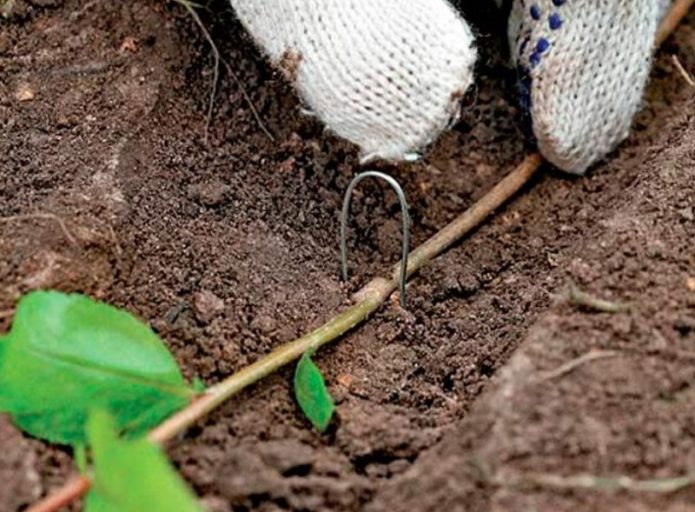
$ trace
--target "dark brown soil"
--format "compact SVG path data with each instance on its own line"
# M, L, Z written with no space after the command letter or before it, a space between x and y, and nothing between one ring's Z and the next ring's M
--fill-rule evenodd
M172 459L211 511L252 510L691 510L695 491L688 489L674 494L572 490L521 484L539 475L669 477L695 472L695 209L695 102L692 89L672 65L672 53L689 69L695 68L695 19L692 15L658 55L648 95L631 139L606 163L581 180L547 172L484 227L426 269L409 285L410 307L406 313L394 301L362 327L316 357L338 402L338 422L322 437L311 430L291 399L289 368L245 392L170 446ZM120 2L61 0L17 0L0 33L0 311L9 310L27 290L49 287L84 292L126 308L150 322L170 345L187 376L213 383L318 324L349 303L350 293L397 259L400 237L396 198L367 183L354 207L350 284L338 281L337 223L342 193L358 168L355 151L303 115L289 86L258 55L224 3L215 4L207 18L224 57L244 85L275 141L263 134L234 79L223 73L207 140L205 115L212 76L211 55L200 32L182 8L155 0ZM471 204L519 162L527 151L514 98L514 74L503 66L502 20L486 7L468 7L483 51L479 83L455 129L440 139L423 163L387 169L403 183L412 206L415 244L422 241ZM68 451L24 438L3 420L0 424L0 510L16 511L60 485L74 470ZM565 298L570 281L598 296L631 303L630 313L611 315L573 307ZM593 361L550 380L540 377L592 349L617 350L615 357Z

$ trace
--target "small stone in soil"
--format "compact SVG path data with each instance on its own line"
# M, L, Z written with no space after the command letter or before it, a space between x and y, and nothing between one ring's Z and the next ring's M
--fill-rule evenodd
M35 92L29 85L25 84L21 84L17 89L15 93L15 100L22 102L27 102L33 100L35 97Z
M195 294L193 301L194 309L198 318L205 322L209 322L217 315L224 311L225 305L223 300L210 291L204 290Z
M191 185L187 190L189 198L205 206L212 207L221 205L225 202L231 190L230 186L218 180L213 180L213 181Z

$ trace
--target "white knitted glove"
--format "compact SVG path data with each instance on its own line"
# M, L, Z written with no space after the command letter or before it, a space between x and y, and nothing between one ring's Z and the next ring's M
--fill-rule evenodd
M522 106L529 111L535 136L540 150L546 159L561 169L582 175L591 164L602 158L627 137L634 115L639 107L649 72L655 35L664 0L516 0L513 4L509 27L510 45L518 68Z
M377 157L396 160L407 159L411 153L430 143L447 125L458 109L458 101L472 82L476 55L470 30L451 6L443 0L231 0L238 16L275 63L285 70L308 105L331 130L358 145L365 160Z
M396 160L411 159L455 120L461 98L472 82L476 52L471 31L447 0L230 0L241 20L273 61L292 79L306 103L332 131L360 146L364 161L376 158ZM625 138L640 102L648 74L653 43L661 6L670 0L514 0L508 29L515 62L520 71L521 104L529 111L540 151L551 162L565 171L581 174Z

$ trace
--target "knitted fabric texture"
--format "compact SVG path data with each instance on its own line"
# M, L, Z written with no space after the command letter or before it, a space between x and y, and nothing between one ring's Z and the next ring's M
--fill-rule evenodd
M239 18L273 62L286 72L311 110L336 134L358 145L364 161L379 158L395 160L413 159L420 149L433 141L456 117L461 97L473 81L473 68L476 57L472 34L465 22L449 3L441 0L230 0Z
M591 165L611 151L627 137L634 116L640 105L649 72L653 45L659 17L668 3L660 0L515 0L510 18L509 33L520 75L521 102L530 114L534 133L540 150L546 159L563 170L582 175Z
M379 158L395 160L411 159L455 120L460 98L472 82L476 54L470 29L446 0L230 0L241 20L277 66L284 70L310 108L334 132L360 146L364 161ZM514 60L519 70L520 102L530 117L538 148L547 160L564 170L580 175L625 139L642 97L649 72L653 43L659 18L671 2L667 0L513 0L508 32Z

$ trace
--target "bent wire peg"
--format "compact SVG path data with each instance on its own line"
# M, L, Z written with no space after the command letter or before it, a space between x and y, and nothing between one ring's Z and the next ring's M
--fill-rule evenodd
M350 184L345 195L343 205L341 216L341 225L340 242L342 278L345 282L348 278L348 270L347 227L350 210L352 193L358 184L363 180L367 178L377 178L387 182L395 192L397 196L401 207L403 232L402 237L402 253L399 284L400 296L400 303L402 308L406 309L406 287L409 249L410 241L410 219L406 197L401 187L397 181L389 175L376 171L367 171L357 175Z

